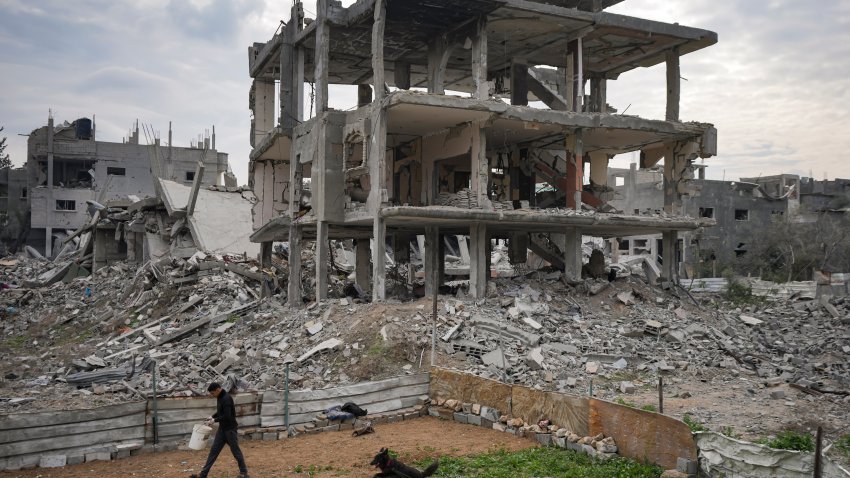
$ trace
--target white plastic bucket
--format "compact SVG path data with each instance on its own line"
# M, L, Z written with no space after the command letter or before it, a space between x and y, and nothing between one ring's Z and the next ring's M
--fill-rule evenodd
M212 431L211 427L201 424L196 424L193 428L193 432L188 445L189 448L195 450L203 450L206 445L206 439Z

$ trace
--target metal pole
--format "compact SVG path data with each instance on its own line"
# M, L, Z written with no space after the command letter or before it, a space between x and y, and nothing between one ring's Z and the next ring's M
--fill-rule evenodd
M822 452L823 430L820 425L817 429L816 440L816 444L814 466L814 478L822 478L823 473Z
M658 390L658 391L659 413L663 414L664 413L663 402L663 378L659 375Z
M288 405L289 385L289 372L290 364L286 362L285 367L285 379L284 402L285 412L284 421L284 425L286 429L288 435L289 421L289 409Z
M158 417L157 394L157 376L156 371L157 367L157 363L154 359L153 363L152 376L153 402L153 417L152 421L153 429L153 442L155 446L158 442Z

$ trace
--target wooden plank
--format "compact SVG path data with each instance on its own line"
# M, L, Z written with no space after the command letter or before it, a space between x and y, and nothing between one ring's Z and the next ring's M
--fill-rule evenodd
M124 416L146 411L147 405L146 401L141 401L84 410L70 410L30 413L0 416L0 430L12 430L31 427L37 427L55 425L67 423L78 423Z
M85 422L60 424L41 427L34 427L12 430L7 433L0 434L0 444L32 440L40 438L52 437L61 440L61 437L83 433L113 429L117 429L145 425L145 414L143 411L129 415L101 420L94 420Z
M127 440L140 440L145 438L145 430L143 426L135 426L124 428L89 432L66 436L59 439L51 437L5 444L0 445L0 456L11 456L35 453L41 453L64 448L89 446Z

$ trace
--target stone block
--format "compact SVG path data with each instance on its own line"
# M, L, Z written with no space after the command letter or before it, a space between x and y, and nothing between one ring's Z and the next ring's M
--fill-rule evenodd
M477 426L481 426L481 417L478 415L473 414L469 414L468 416L467 414L467 423Z
M498 431L505 432L506 430L506 426L503 424L499 422L495 422L491 425L493 429Z
M553 445L563 449L564 448L566 448L566 444L567 442L565 437L553 437L552 439Z
M472 403L462 403L461 405L461 409L463 413L468 414L472 413Z
M786 394L784 390L775 390L770 392L770 395L771 399L784 399Z
M129 458L131 455L131 450L120 450L112 453L112 459L120 459Z
M277 440L277 433L275 433L267 432L262 434L262 440L265 441L272 441Z
M468 423L468 415L464 413L460 412L455 412L453 415L453 419L458 422L461 423Z
M493 424L496 423L486 418L480 417L479 416L480 420L479 426L483 428L487 428L488 429L493 428Z
M262 440L263 438L263 433L261 432L257 432L250 434L250 438L253 440Z
M66 466L67 460L67 455L42 455L39 460L39 468L57 468Z
M552 443L552 438L551 434L545 433L536 433L535 436L537 442L544 446L550 446Z
M340 424L332 424L334 425L330 425L320 428L324 432L335 431L339 431L340 429Z
M387 418L387 423L393 423L398 422L403 420L403 419L401 415L393 414L394 415L389 415Z
M620 384L620 389L621 393L628 394L634 394L636 390L634 383L630 381L622 381Z
M499 420L500 412L493 408L486 406L482 406L480 410L480 415L481 417L493 422L498 422Z
M80 464L85 462L85 455L67 455L66 465L73 465ZM137 452L142 453L142 449L138 450L137 451ZM134 453L136 452L135 450Z
M697 475L698 464L697 462L681 457L677 457L677 463L676 470L682 473L689 475Z
M581 451L591 456L596 456L596 451L591 445L583 444L584 445L580 445L581 449Z
M94 452L86 453L85 458L85 462L102 461L111 461L111 453L108 451L100 451L98 452Z
M408 412L403 414L403 420L406 421L422 417L419 411L415 411L417 412Z
M578 452L582 452L582 445L579 444L574 442L569 442L568 440L567 445L567 449Z

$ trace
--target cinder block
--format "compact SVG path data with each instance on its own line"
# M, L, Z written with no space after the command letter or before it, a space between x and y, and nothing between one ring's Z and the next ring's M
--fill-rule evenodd
M111 461L111 453L107 451L96 452L86 453L85 458L85 462L102 461Z
M85 455L67 455L66 465L73 465L80 464L85 462ZM140 450L136 450L140 453L142 452L141 449Z
M567 449L577 452L583 452L582 445L581 445L577 443L570 442L568 441L566 445L567 445Z
M121 450L112 453L112 459L118 459L129 458L131 455L131 450Z
M471 415L467 415L467 423L477 426L480 426L482 418L478 415L470 414Z
M551 434L545 433L535 433L537 442L544 446L550 446L552 443L552 438Z
M493 428L493 426L494 422L486 418L482 417L480 417L480 421L479 425L483 428Z
M265 441L272 441L277 440L277 435L279 435L275 432L273 433L267 432L262 434L262 440Z
M560 448L566 448L566 442L567 442L565 437L553 437L552 440L554 445Z
M677 471L690 475L696 475L698 466L697 467L698 463L682 457L677 457Z
M54 468L65 467L67 460L67 455L42 455L39 460L39 468Z
M453 415L454 420L460 423L468 423L468 415L465 413L459 412L455 412Z

